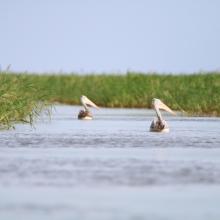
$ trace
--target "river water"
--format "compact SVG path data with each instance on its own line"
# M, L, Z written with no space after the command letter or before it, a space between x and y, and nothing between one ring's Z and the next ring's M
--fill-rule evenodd
M0 219L9 220L38 219L87 220L140 220L144 219L157 220L177 220L184 219L193 220L220 219L220 118L170 116L164 115L170 127L170 133L155 133L149 132L150 123L154 116L154 112L143 109L107 109L93 110L94 120L90 121L76 120L80 106L56 106L50 119L43 117L32 127L20 124L16 125L14 130L1 131L0 136Z

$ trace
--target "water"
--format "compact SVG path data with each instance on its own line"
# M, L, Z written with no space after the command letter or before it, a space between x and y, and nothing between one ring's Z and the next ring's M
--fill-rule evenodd
M28 125L16 125L16 130L1 131L0 136L0 219L9 220L31 219L94 220L140 220L144 219L161 220L190 219L195 220L220 219L220 134L220 118L193 118L179 116L175 117L164 116L170 126L170 133L162 134L149 132L149 127L155 112L144 110L126 109L103 109L94 111L94 121L81 121L76 118L80 107L64 106L57 106L50 120L43 118L32 128Z

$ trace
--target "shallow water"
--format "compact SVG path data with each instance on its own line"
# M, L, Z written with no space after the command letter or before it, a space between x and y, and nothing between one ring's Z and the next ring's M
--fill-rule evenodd
M149 128L154 112L143 109L102 109L98 111L93 110L94 120L90 121L81 121L76 119L80 107L64 106L57 106L50 120L43 118L32 128L28 125L16 125L16 130L4 131L0 132L0 219L79 219L100 220L107 219L111 220L148 219L158 220L169 219L220 219L220 134L220 118L199 118L176 116L177 117L164 116L170 126L170 133L149 133Z

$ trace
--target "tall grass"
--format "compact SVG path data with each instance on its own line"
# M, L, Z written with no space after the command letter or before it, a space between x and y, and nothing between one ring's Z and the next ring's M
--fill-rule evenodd
M82 94L86 95L99 105L107 107L126 107L147 108L151 108L151 102L152 98L156 97L162 100L173 109L187 113L191 115L207 115L220 116L220 73L204 73L189 75L169 75L147 74L129 73L125 75L83 75L85 76L71 74L73 75L32 75L30 76L36 84L43 86L50 94L50 101L56 101L61 103L76 104L80 104L79 98Z
M41 90L33 81L31 77L28 77L24 75L12 75L0 73L0 129L9 128L13 126L17 122L26 122L32 124L35 117L39 116L42 111L46 109L47 105L45 101L45 90Z
M68 75L51 75L21 74L8 74L4 73L0 74L0 123L8 125L10 121L22 121L26 120L31 123L34 116L38 115L44 105L45 101L52 103L57 102L69 104L80 104L79 97L83 94L87 96L100 106L109 107L123 107L150 108L152 98L156 97L162 100L173 109L184 112L191 115L205 115L220 116L220 75L217 71L216 73L200 73L189 75L168 75L129 73L125 75L78 75L74 74Z

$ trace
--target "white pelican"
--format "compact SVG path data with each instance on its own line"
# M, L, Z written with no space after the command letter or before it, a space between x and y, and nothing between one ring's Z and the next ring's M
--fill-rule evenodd
M163 119L161 114L159 110L161 109L166 111L172 114L176 114L173 111L160 100L155 98L153 98L152 102L152 106L155 110L156 112L157 118L155 118L152 122L150 127L150 131L155 132L169 132L169 128L168 125L164 119Z
M84 110L80 110L80 111L78 115L78 119L91 120L93 118L91 113L88 108L89 107L94 107L98 109L99 109L97 105L95 104L85 96L83 95L82 94L80 101L81 99L81 102L84 108Z

